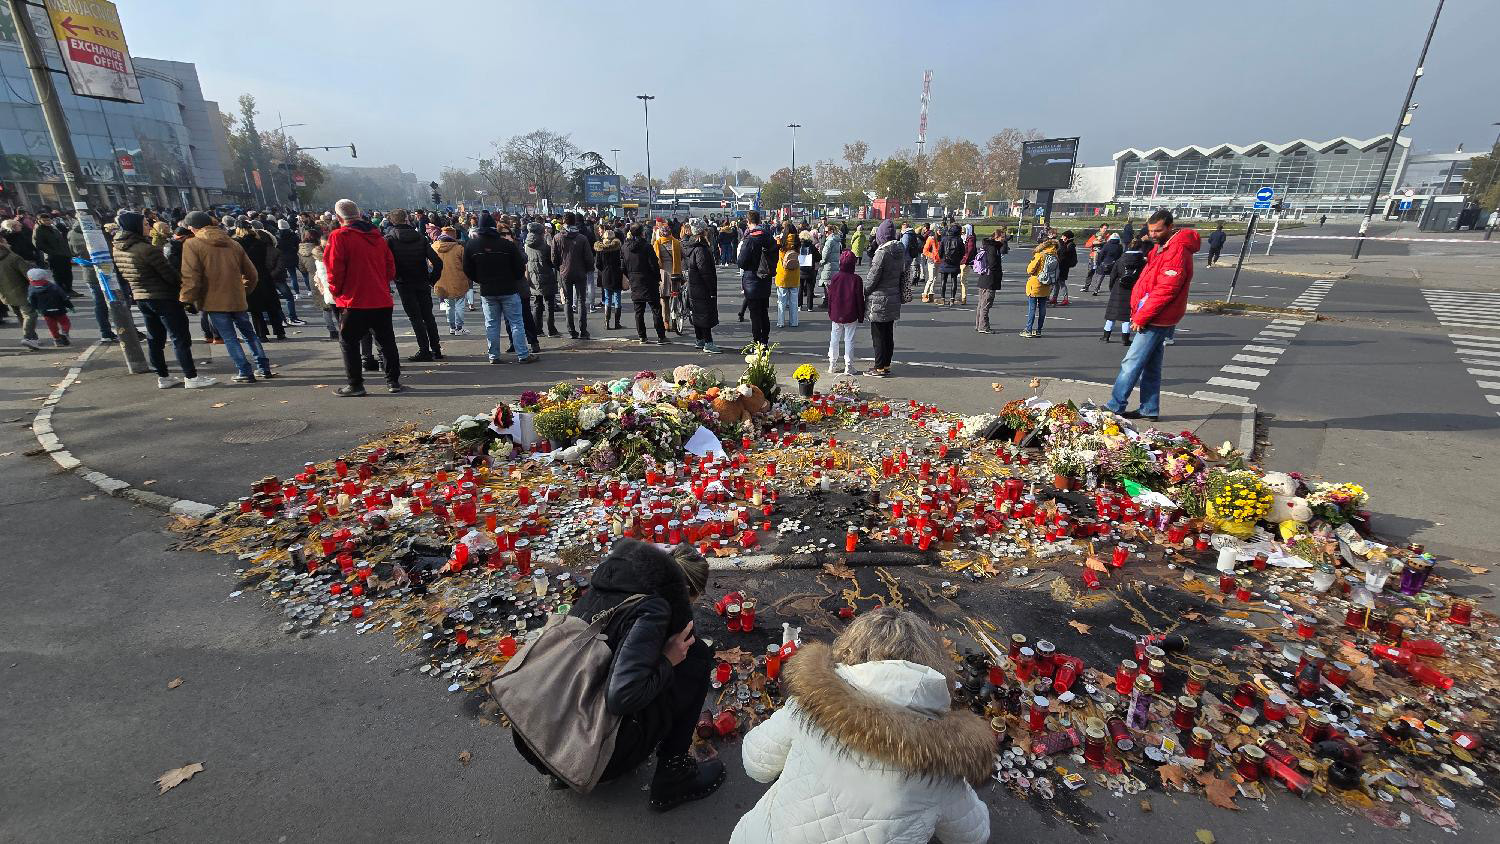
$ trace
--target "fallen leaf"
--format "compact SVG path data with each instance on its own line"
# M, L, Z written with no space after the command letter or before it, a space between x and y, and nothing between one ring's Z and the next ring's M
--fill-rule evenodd
M472 753L466 750L460 753L458 758L462 766L468 766L472 758Z
M226 406L226 402L218 402L210 405L211 408L222 408Z
M823 571L828 574L837 577L851 579L855 578L855 571L849 566L842 562L832 562L823 564Z
M1216 840L1214 835L1211 831L1204 829L1199 829L1195 831L1196 840L1202 844L1215 844Z
M718 660L728 663L734 666L740 665L745 658L749 656L748 652L741 648L736 647L734 648L718 651L714 654Z
M1163 787L1174 786L1180 790L1186 790L1188 771L1181 766L1173 764L1165 764L1156 769Z
M141 482L141 486L147 486L155 484L157 481L154 479L148 479Z
M204 771L204 765L200 763L194 763L178 768L169 770L160 776L157 780L160 795L193 777L196 773Z
M1186 621L1196 622L1200 622L1204 620L1204 616L1200 613L1196 611L1190 611L1182 614L1182 619Z
M1198 782L1205 787L1205 794L1211 804L1221 808L1237 811L1241 808L1233 802L1237 792L1235 784L1228 780L1221 779L1210 774L1205 773L1198 776Z
M313 389L323 389L327 387L327 384L316 384L318 385L313 385Z
M1486 574L1491 570L1487 567L1474 565L1468 565L1467 568L1474 574Z
M1084 635L1088 635L1090 631L1090 625L1076 620L1069 620L1068 625L1073 628L1079 633Z
M1438 807L1417 800L1412 803L1414 809L1423 819L1446 830L1452 831L1459 828L1457 819L1450 813Z
M998 393L1003 391L1004 385L998 382L992 382L991 387L994 392Z
M1084 566L1089 569L1103 573L1107 573L1109 569L1101 559L1093 554L1089 554L1084 559Z
M1041 379L1033 376L1029 383L1029 387L1033 389L1039 388L1041 385Z
M1153 811L1153 806L1149 799L1141 799L1139 802L1139 807L1142 812L1149 813Z
M178 677L169 681L167 684L167 689L175 689L183 685L184 681L183 677Z

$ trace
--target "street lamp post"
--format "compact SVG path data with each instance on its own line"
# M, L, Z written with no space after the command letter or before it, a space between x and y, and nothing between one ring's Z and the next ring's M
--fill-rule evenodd
M1384 183L1402 128L1408 120L1415 88L1424 71L1423 65L1443 7L1446 0L1438 0L1437 5L1403 103L1376 181L1372 189L1367 212L1361 223L1351 257L1358 259Z
M792 154L791 165L791 181L792 179L790 206L794 213L797 199L796 185L797 181L796 160L796 152L797 130L801 128L801 124L789 123L786 127L793 130Z
M743 157L739 155L736 155L731 157L735 163L734 167L735 171L734 175L735 177L735 187L737 188L741 187L740 182L739 173L740 167L739 163Z
M285 124L279 112L277 116L279 121L283 122L274 130L282 133L285 156L283 167L287 169L287 174L294 210L300 211L294 178L291 171L293 150L290 140L284 133L284 129L306 126L304 123ZM271 176L273 191L273 196L277 195L274 172ZM279 195L277 201L279 205Z
M612 148L611 151L613 153L614 165L615 174L619 174L618 156L619 148Z
M649 101L655 99L654 95L641 94L636 97L643 102L643 107L645 131L645 141L648 190L648 209L647 213L648 219L654 212L654 185L652 181L650 152L649 115Z

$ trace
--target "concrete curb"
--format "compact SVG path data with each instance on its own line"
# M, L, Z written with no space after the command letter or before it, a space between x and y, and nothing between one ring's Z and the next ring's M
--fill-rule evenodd
M198 519L205 518L217 512L218 508L212 505L186 499L177 499L133 487L127 482L96 471L85 465L70 452L56 434L51 421L54 410L72 384L77 380L84 366L104 344L96 342L78 356L61 381L43 402L32 423L32 430L40 446L60 468L74 473L106 494L173 515Z
M1243 268L1250 271L1298 277L1302 277L1319 279L1344 280L1348 278L1352 270L1347 270L1319 273L1279 269L1259 266L1248 263Z
M1255 438L1255 426L1258 410L1258 406L1254 404L1246 404L1241 407L1241 421L1238 448L1245 456L1246 460L1253 459L1256 445Z

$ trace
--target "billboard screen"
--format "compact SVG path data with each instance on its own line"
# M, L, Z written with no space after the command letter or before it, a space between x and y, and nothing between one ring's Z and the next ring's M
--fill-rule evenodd
M621 177L617 174L609 175L584 175L584 203L592 205L618 205L621 201Z
M1023 142L1018 177L1018 189L1025 190L1065 189L1071 186L1072 173L1076 158L1079 138L1059 138Z

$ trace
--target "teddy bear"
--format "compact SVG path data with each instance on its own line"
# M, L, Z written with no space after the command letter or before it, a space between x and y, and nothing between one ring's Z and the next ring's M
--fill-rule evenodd
M1262 477L1262 482L1273 497L1271 506L1266 517L1266 521L1276 524L1283 539L1288 539L1305 530L1305 525L1312 519L1313 513L1307 501L1296 494L1299 488L1299 482L1286 473L1272 472Z
M721 425L728 425L743 421L751 421L754 417L764 415L771 407L762 390L754 385L742 384L733 389L725 389L713 398L712 405L719 417Z

